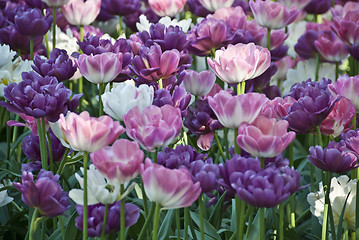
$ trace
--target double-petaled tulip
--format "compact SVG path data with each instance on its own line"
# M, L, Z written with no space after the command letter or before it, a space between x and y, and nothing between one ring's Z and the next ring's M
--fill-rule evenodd
M192 94L196 96L203 96L209 93L215 83L216 77L212 72L208 71L203 71L199 73L197 71L191 70L187 70L183 72L179 75L180 79L182 79L186 90Z
M169 105L165 105L161 107L152 105L144 108L142 112L140 110L137 106L131 109L128 113L124 115L123 119L126 126L126 132L129 137L137 141L142 147L148 151L154 151L158 147L164 147L174 141L179 134L182 128L182 122L181 113L180 109L173 107Z
M351 100L355 107L357 113L358 111L359 113L359 91L358 93L359 87L359 75L351 77L347 75L341 75L337 80L337 81L332 83L328 85L328 88L332 94L332 95L337 96L343 96L350 100Z
M177 13L181 12L185 5L187 1L188 0L149 0L148 3L152 10L159 16L168 16L172 17L176 15Z
M191 206L194 201L198 198L201 192L200 182L193 183L189 171L185 169L169 169L157 164L153 163L148 159L146 159L145 164L142 165L141 171L142 179L147 197L152 201L160 204L163 209L173 209Z
M123 115L127 113L131 109L137 105L141 111L146 107L151 105L153 101L154 96L154 92L153 87L143 84L138 87L129 84L123 83L119 83L114 86L109 92L105 92L102 96L102 99L105 113L118 120L123 120Z
M270 53L268 49L258 46L252 43L246 44L239 43L235 45L229 45L226 49L224 48L216 51L214 61L209 58L207 60L210 67L219 78L225 82L230 83L237 83L251 79L257 77L269 68L271 60Z
M125 130L118 121L114 121L108 116L102 116L98 118L90 117L89 113L85 111L78 115L75 113L69 113L66 117L62 114L58 123L65 141L74 149L79 151L92 152L96 151L114 142Z
M70 0L70 2L62 6L62 11L66 19L70 24L74 25L78 25L82 26L89 25L94 21L99 14L101 5L101 0L87 0L86 2L83 0Z
M14 187L21 192L24 203L30 207L38 208L41 215L50 217L54 217L62 214L70 208L70 203L68 193L63 191L60 184L57 182L60 176L56 175L54 176L52 172L41 169L37 177L36 184L34 181L32 172L22 172L22 183L13 183Z
M33 37L41 36L45 35L51 26L53 20L52 16L46 16L48 17L43 16L40 10L36 8L32 9L28 8L30 9L28 9L24 11L18 11L14 18L14 21L16 29L22 34L26 36Z
M111 147L106 147L95 152L91 153L90 157L92 162L96 167L111 183L124 184L128 182L134 178L139 174L140 170L140 166L144 158L144 154L142 150L140 150L139 146L136 142L132 142L126 139L120 139L115 142Z
M254 93L249 93L233 96L226 91L222 90L212 98L213 97L208 97L208 102L211 107L215 113L220 123L224 126L228 128L238 128L243 122L252 123L258 116L262 108L265 104L268 99L264 94Z
M91 55L81 54L76 62L78 68L81 74L89 81L97 84L110 82L116 78L122 70L123 53L118 53L107 52L95 55Z
M237 138L237 143L242 149L256 157L274 157L278 155L285 150L285 149L294 139L296 135L294 132L287 132L288 127L289 125L287 121L283 120L278 121L273 118L270 119L260 115L252 124L244 123L240 125Z
M216 10L221 8L233 6L232 5L234 1L235 0L199 0L200 3L208 10L212 12L216 11Z
M313 41L316 48L322 57L326 60L332 62L338 62L344 59L348 56L348 52L345 45L343 41L338 38L332 31L325 31L321 33L320 33L317 40Z
M289 10L286 6L279 3L268 0L262 1L256 1L250 0L249 4L254 16L255 20L259 25L272 29L280 29L285 27L295 21L299 13L298 9L294 4Z

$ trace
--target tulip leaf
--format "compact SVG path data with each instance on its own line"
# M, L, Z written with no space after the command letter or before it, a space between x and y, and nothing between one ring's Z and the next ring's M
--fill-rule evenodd
M340 218L338 223L337 234L338 238L341 239L343 226L343 220L346 206L348 198L351 192L349 192L345 200L342 211L341 212Z
M50 235L52 236L48 236L50 237L46 239L48 240L60 240L62 239L61 232L60 228L58 228Z
M168 236L170 232L173 219L175 211L176 210L170 210L168 211L167 211L166 215L163 221L159 230L159 231L158 235L160 240L164 240L168 239Z
M213 210L209 218L209 222L213 225L215 226L219 226L220 228L220 223L217 223L223 218L221 217L220 217L222 210L222 205L226 192L224 192L221 197L220 197Z
M212 240L213 239L221 240L221 238L219 234L218 234L216 229L205 219L203 219L204 225L204 231L205 235L209 236ZM191 211L190 213L191 215L192 220L198 225L196 226L200 226L200 218L198 214Z
M10 159L11 157L16 149L17 149L18 145L22 142L23 138L30 134L31 131L29 130L30 131L26 131L18 137L14 143L12 144L10 152Z
M77 217L77 213L75 210L67 224L66 231L65 230L65 235L64 239L76 239L77 231L78 231L75 225L75 218Z

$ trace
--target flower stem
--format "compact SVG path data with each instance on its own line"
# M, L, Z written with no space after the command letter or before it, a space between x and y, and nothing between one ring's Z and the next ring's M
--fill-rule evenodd
M88 152L84 152L83 166L84 170L83 175L83 182L84 180L83 187L83 201L84 205L83 206L83 239L87 239L88 233L88 195L87 178L87 174L88 156Z
M284 238L284 205L282 202L279 206L279 240L283 240Z
M322 240L326 240L328 235L328 216L330 200L329 198L331 181L331 173L329 172L325 172L325 182L323 185L325 186L323 187L325 190L325 200L324 211L322 229ZM324 183L324 180L323 181Z
M158 149L159 148L156 148L154 153L153 154L153 162L156 163L157 163Z
M66 163L68 152L69 154L70 149L67 148L65 151L64 155L62 159L59 167L56 173L57 174L61 175Z
M108 214L109 206L109 204L105 204L105 210L104 215L102 228L101 235L101 240L104 240L105 238L106 227Z
M238 128L234 128L234 153L239 155L241 154L241 150L238 145L236 140L238 135Z
M270 50L271 48L271 28L267 28L267 49Z
M317 82L319 78L319 74L320 60L318 52L316 55L316 61L315 76L315 81Z
M220 152L220 154L224 162L226 159L226 158L224 154L223 149L219 140L218 135L215 131L214 133L215 141L216 141L218 148Z
M122 18L123 17L119 16L119 30L118 31L120 37L121 35L123 30L122 27Z
M152 240L157 240L158 238L159 223L159 219L160 215L161 207L160 203L156 203L156 206L154 215L153 224L154 224L153 227L153 231Z
M238 239L241 240L243 239L244 232L244 228L246 213L245 215L246 202L240 199L236 196L236 197L235 201L239 201L239 207L240 207L239 211L239 215L238 217L237 215L238 227L239 231L238 232ZM239 216L239 221L238 222L238 218ZM237 204L236 207L237 209Z
M318 139L318 144L323 147L322 135L321 134L320 127L318 126L316 127Z
M49 155L50 167L50 171L54 172L53 154L52 149L52 145L51 138L49 132L46 133L46 134L48 145Z
M38 208L35 208L33 213L30 225L29 234L29 240L34 240L34 236L33 236L36 230L35 222L38 212Z
M150 223L151 223L151 218L152 220L155 209L155 204L153 201L151 207L149 214L147 216L146 214L146 219L144 224L139 235L138 240L142 240L144 236L147 231L147 229Z
M337 80L339 76L339 62L336 62L335 65L335 80L333 81L337 81Z
M125 225L125 199L123 198L120 203L121 203L120 220L120 238L121 240L125 240L125 230L126 232ZM124 188L124 184L122 184L121 183L120 188L121 195L123 195L125 191Z
M47 151L46 143L46 139L44 131L45 130L42 125L42 122L40 118L36 118L38 135L39 139L41 156L42 168L47 171L48 169Z
M52 49L55 49L56 47L56 17L57 13L56 11L56 7L53 7L52 11L53 19L53 30L52 34L53 32L52 41Z
M260 213L260 240L265 240L265 208L261 208L259 209Z
M105 88L105 84L104 83L100 83L99 86L99 117L103 115L103 109L102 96L104 92Z
M203 194L201 194L198 200L199 200L199 208L200 224L200 232L201 240L204 240L204 220L203 222L204 216L204 212L205 208L204 210Z
M180 216L180 209L176 209L176 219L177 235L177 240L181 240L180 229L181 231Z
M158 80L159 89L162 89L163 87L163 83L162 78Z
M184 210L184 233L183 240L187 240L188 238L188 233L189 217L189 211L187 206Z
M34 51L33 37L30 37L30 60L33 60L34 56L33 50Z
M291 215L290 213L291 218L290 219L292 229L293 227L294 229L296 225L295 212L295 200L294 195L293 193L290 197L290 207ZM289 146L289 154L290 166L294 166L294 161L293 144L292 142Z
M44 36L45 40L46 54L47 58L49 58L49 51L50 53L49 48L49 44L48 35L48 31Z

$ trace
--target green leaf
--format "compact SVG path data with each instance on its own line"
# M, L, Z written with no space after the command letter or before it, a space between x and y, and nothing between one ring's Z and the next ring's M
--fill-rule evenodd
M343 208L341 212L340 218L338 223L337 236L338 239L341 239L342 233L343 226L342 228L343 223L343 219L344 215L347 202L349 196L351 192L349 192L346 198L345 202L343 206Z
M77 213L75 210L67 224L65 232L65 236L64 239L76 239L75 235L76 236L78 231L75 225L75 218L77 217Z
M51 235L52 236L48 236L50 237L46 239L49 240L60 240L62 239L61 232L60 228L56 229Z
M205 235L206 235L211 238L209 239L214 239L221 240L221 238L217 231L206 219L202 219L204 223L204 229ZM196 226L200 226L200 218L198 214L191 211L190 213L192 220L198 225Z
M218 221L222 220L221 219L220 214L221 216L222 208L222 204L226 193L225 191L219 199L211 213L210 218L209 216L209 221L212 225L217 226L218 226Z
M173 219L174 218L175 210L169 210L166 214L166 215L163 221L159 230L158 235L160 240L164 240L168 239L168 236L170 232Z

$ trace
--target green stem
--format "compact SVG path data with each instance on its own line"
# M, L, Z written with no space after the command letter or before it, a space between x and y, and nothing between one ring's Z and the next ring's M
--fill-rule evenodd
M61 232L62 236L62 239L64 239L65 235L65 229L64 224L62 218L62 216L58 216L57 219L58 217Z
M238 128L234 128L234 153L239 155L241 154L241 150L237 143L236 138L237 140L238 132Z
M83 40L84 32L84 28L82 24L80 27L80 39L81 43Z
M47 58L49 58L49 54L50 52L49 47L48 32L47 32L44 37L45 37L45 43Z
M54 168L53 157L52 145L51 138L49 132L46 133L46 134L48 145L49 155L50 167L50 171L54 172Z
M52 45L53 45L52 49L55 49L56 47L56 15L57 17L56 7L53 7L52 11L53 19L53 28Z
M36 208L35 208L33 213L30 225L29 234L29 240L34 240L34 234L36 230L35 221L39 210Z
M103 115L103 111L102 96L103 94L105 89L105 85L104 83L100 83L99 86L99 117Z
M295 198L293 193L290 197L290 205L291 217L290 219L291 223L291 227L294 228L295 228L296 224L295 213ZM289 146L289 154L290 166L294 166L294 152L293 150L294 146L293 141Z
M189 213L188 208L187 206L184 210L184 233L183 240L187 240L188 239L188 235L189 219Z
M156 206L154 215L153 224L154 224L153 227L153 231L152 240L157 240L158 238L159 221L160 214L161 208L161 207L160 203L156 203Z
M322 240L326 240L328 235L328 219L329 209L330 199L329 199L331 180L331 173L329 172L325 172L325 176L323 180L323 187L325 190L325 200L324 211L322 229ZM324 182L325 179L325 184Z
M218 135L215 131L214 133L215 141L216 141L218 148L220 152L220 154L224 162L226 159L226 158L224 154L223 149L219 140Z
M316 55L316 61L315 76L315 81L318 81L319 77L319 72L320 62L320 58L318 52Z
M203 198L203 194L201 194L198 200L199 200L199 208L200 224L200 232L201 240L204 240L204 220L203 222L204 218L204 207Z
M260 213L260 240L265 240L265 208L261 208L259 209Z
M70 150L70 149L67 148L65 151L65 154L64 154L62 159L60 163L60 165L56 173L57 174L61 175L66 163L67 157Z
M284 238L284 205L282 202L279 206L279 240L283 240Z
M121 209L120 216L121 214L120 223L120 238L121 240L125 240L125 231L126 233L125 224L125 198L121 199ZM124 188L124 184L122 184L121 183L120 188L121 195L123 195L125 191Z
M356 122L357 115L356 113L352 121L352 128L355 132L357 128L356 125L357 125Z
M264 168L265 164L265 162L264 157L260 157L260 162L261 168Z
M104 240L105 238L106 227L108 214L109 206L109 204L105 204L105 211L104 215L102 228L101 235L101 240Z
M158 80L159 89L162 89L163 87L163 82L162 78Z
M118 30L119 34L119 37L121 35L123 30L122 27L122 18L123 17L119 16L119 32Z
M42 167L44 170L48 170L47 149L46 148L46 139L44 138L45 134L43 131L42 125L41 123L41 119L37 118L36 117L37 127L38 134L40 146L41 157Z
M241 201L237 196L236 199L237 202L237 198L238 198L240 202L240 210L238 226L239 231L238 232L238 239L241 240L243 239L244 232L244 228L246 213L245 215L246 201L245 203L242 199ZM238 215L237 217L237 222L238 220Z
M156 148L154 153L153 154L153 162L156 163L157 163L158 149L159 148Z
M267 49L270 50L271 48L271 29L269 28L267 28Z
M44 219L42 223L41 236L41 240L44 240L46 236L46 222Z
M176 219L177 235L177 240L180 240L181 238L180 229L181 231L180 216L180 210L178 209L176 209Z
M142 240L144 237L147 231L147 229L150 224L154 214L155 208L155 203L152 202L151 208L149 213L150 214L146 215L146 219L144 224L139 235L138 240Z
M88 156L88 152L84 152L83 166L84 170L83 175L83 201L84 205L83 206L83 239L87 239L88 233L88 193L87 180Z
M335 65L335 80L336 82L339 76L339 62L336 62Z
M320 128L318 125L316 128L318 139L318 144L323 147L322 135L321 134Z
M6 159L9 160L10 160L11 144L11 127L6 124L6 130L7 138L7 142ZM6 111L5 114L7 115L6 117L6 121L5 121L6 123L9 119L10 121L10 112Z
M33 39L34 38L30 37L30 60L33 60L34 56L34 52L33 54L34 48Z
M144 186L142 179L141 177L140 179L141 183L140 186L141 184L141 189L143 202L145 217L148 217L149 212L148 211L147 201L147 197L145 193Z

